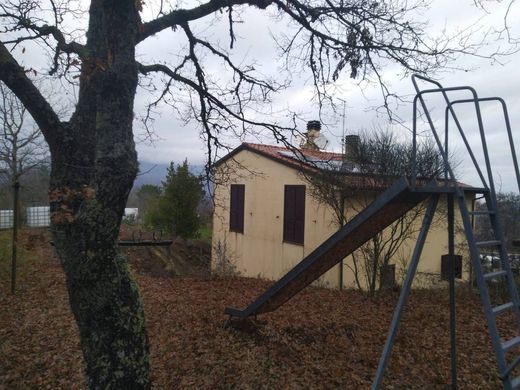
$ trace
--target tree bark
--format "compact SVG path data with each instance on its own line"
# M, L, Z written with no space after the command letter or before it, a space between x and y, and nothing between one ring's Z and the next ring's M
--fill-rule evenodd
M89 388L149 388L149 349L142 302L125 260L117 251L117 238L127 198L136 175L138 166L132 130L133 106L137 83L137 70L135 61L134 42L138 24L138 15L133 0L92 1L86 47L90 55L83 60L80 79L80 91L76 111L69 122L62 125L57 142L49 142L52 160L50 196L52 233L58 255L65 271L70 304L79 328Z

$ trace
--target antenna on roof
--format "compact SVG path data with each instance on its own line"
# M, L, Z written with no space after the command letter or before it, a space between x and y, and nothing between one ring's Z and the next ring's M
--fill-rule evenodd
M314 141L314 143L319 150L323 150L327 146L329 141L328 140L324 135L320 134Z

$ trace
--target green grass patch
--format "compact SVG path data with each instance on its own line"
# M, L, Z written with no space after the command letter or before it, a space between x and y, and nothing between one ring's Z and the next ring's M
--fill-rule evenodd
M211 243L212 237L212 229L210 225L204 225L206 226L201 226L198 231L198 237L199 239L208 243Z

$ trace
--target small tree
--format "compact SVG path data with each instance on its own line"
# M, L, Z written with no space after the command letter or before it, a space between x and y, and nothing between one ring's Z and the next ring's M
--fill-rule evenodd
M147 222L154 227L176 234L184 238L196 237L200 224L200 219L197 212L197 208L204 194L202 178L193 174L189 170L189 165L187 159L180 165L174 166L173 161L170 165L167 172L166 180L163 184L163 194L159 199L156 208L150 211L147 218Z
M32 169L37 167L47 160L48 154L48 150L45 144L41 133L38 128L27 123L27 112L25 108L15 95L0 81L0 176L3 182L8 182L12 185L20 180L20 178Z
M348 220L349 215L353 216L360 212L400 176L410 175L412 164L412 145L398 140L390 131L378 130L371 134L365 133L361 134L356 144L349 147L349 153L341 165L336 163L328 165L326 169L321 169L318 173L305 176L311 185L311 196L330 207L333 211L338 228L344 225ZM384 267L388 266L403 246L404 242L417 234L420 226L417 222L424 214L424 205L419 205L411 210L387 228L373 237L352 255L353 261L347 265L353 272L356 285L360 290L366 288L371 295L375 293L378 285L378 277ZM433 142L427 141L419 145L416 159L420 178L426 179L438 177L443 170L442 158Z
M38 128L28 126L26 122L26 109L14 94L0 81L0 177L13 188L13 224L12 247L11 280L11 292L15 293L16 283L17 237L19 218L19 198L20 178L25 174L42 163L47 158L47 149L44 145L43 138Z
M520 237L520 194L512 193L497 193L497 204L502 225L507 242L509 248L513 248L514 244ZM477 229L476 231L478 239L481 241L494 239L493 231L490 220L488 216L478 216L476 222ZM485 210L487 207L485 203L481 202L476 205L476 210Z

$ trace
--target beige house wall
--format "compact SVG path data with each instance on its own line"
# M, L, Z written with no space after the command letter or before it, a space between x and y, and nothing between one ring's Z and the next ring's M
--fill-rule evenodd
M216 172L216 182L222 182L215 187L215 209L213 219L213 236L212 267L216 268L218 263L223 256L232 261L238 271L244 276L277 280L298 263L338 229L331 208L318 202L311 196L310 185L297 170L258 154L247 150L242 150L231 159L222 164ZM305 212L305 235L304 246L283 242L284 185L306 185ZM438 216L442 220L429 234L418 269L419 275L418 282L422 284L421 275L429 275L426 279L440 279L441 255L447 252L447 231L444 217ZM230 184L245 184L244 233L238 233L229 231ZM317 281L318 284L335 288L339 286L340 264L330 270ZM343 287L355 287L351 257L344 260ZM415 243L415 241L405 243L404 257L409 259ZM462 241L464 235L460 234L457 241ZM396 265L397 278L401 273ZM468 277L467 266L464 278Z

